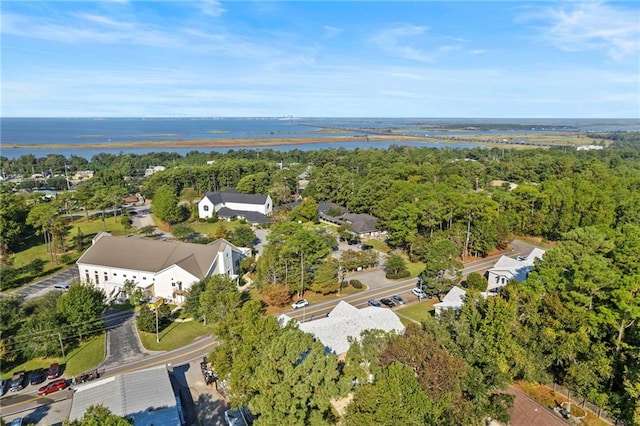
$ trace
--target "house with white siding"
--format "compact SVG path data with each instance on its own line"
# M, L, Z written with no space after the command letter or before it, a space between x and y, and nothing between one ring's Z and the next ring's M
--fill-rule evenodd
M238 278L239 260L249 254L250 249L236 247L224 239L219 239L207 245L171 241L151 240L132 237L114 237L107 233L100 233L94 239L91 247L76 261L81 281L95 285L104 291L109 297L116 297L127 281L131 281L149 297L161 297L170 302L179 304L184 302L185 292L195 283L213 275L223 274L233 278Z
M214 212L218 218L229 220L236 218L240 219L244 219L248 222L256 224L270 222L269 216L271 216L273 208L273 203L270 195L250 194L239 193L233 190L220 192L207 192L199 202L198 207L199 217L203 219L211 218Z
M515 259L507 256L501 256L494 266L487 273L488 286L487 291L497 291L506 285L509 281L513 280L524 281L527 277L530 271L533 269L535 260L543 257L545 250L539 248L535 248L526 256L521 256Z

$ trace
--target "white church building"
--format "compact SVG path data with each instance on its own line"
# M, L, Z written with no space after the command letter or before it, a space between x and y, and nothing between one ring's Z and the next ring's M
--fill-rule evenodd
M195 283L213 275L223 274L233 278L238 277L240 259L249 254L251 249L237 247L222 238L207 245L170 241L151 240L132 237L118 237L105 233L100 233L94 239L91 247L76 261L81 281L92 284L100 288L110 297L116 297L127 281L131 281L149 297L160 297L170 302L179 304L184 302L185 292Z
M269 216L271 216L273 208L273 201L269 195L251 194L245 194L231 190L222 192L207 192L199 202L198 207L199 218L206 219L212 217L214 212L218 218L230 220L235 218L244 219L248 222L257 224L270 222Z

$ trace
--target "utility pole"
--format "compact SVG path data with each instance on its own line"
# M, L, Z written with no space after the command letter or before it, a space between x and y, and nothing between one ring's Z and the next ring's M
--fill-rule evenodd
M158 344L159 342L159 326L158 311L158 307L157 305L155 309L156 319L156 340Z
M65 355L63 343L61 336L61 333L58 333L60 345L61 346L61 350L63 358L64 361L66 357Z

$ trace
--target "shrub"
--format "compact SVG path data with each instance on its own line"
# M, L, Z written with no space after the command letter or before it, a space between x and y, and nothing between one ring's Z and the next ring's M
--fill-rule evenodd
M349 284L354 288L359 289L363 288L363 283L360 281L356 279L353 279L349 281Z
M410 272L407 270L403 270L396 273L387 272L386 277L388 279L397 279L406 278L410 277Z
M68 265L69 264L73 263L73 259L71 255L69 254L62 254L59 259L61 263Z

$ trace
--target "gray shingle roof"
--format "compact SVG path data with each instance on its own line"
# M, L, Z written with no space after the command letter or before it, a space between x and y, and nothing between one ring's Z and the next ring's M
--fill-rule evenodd
M247 194L239 193L234 190L227 190L229 191L217 192L209 192L205 193L205 197L207 197L215 206L215 204L231 202L234 203L242 203L249 204L264 205L267 199L267 195L255 194Z
M77 263L119 268L157 273L175 264L179 265L199 279L205 278L216 257L226 244L233 246L224 239L217 240L207 245L181 242L150 240L138 238L122 237L117 237L105 235L97 239L91 247L78 259Z
M266 216L258 212L237 210L230 209L226 207L222 207L216 214L218 218L232 219L238 217L244 217L247 222L255 224L269 223L273 221Z
M377 224L378 220L376 217L369 214L347 213L342 216L342 218L351 224L351 229L355 232L359 234L378 231Z

